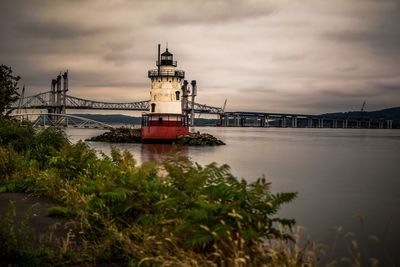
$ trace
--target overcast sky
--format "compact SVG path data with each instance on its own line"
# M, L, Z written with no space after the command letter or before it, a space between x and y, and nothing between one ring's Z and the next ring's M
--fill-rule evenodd
M228 98L227 109L231 111L258 111L320 113L338 111L359 110L365 99L367 111L400 105L400 1L370 0L345 0L327 1L321 0L264 1L193 0L99 1L70 0L66 1L0 0L0 64L10 65L15 73L22 77L21 83L27 85L27 94L50 90L50 82L60 71L68 69L70 73L70 95L104 101L136 101L148 99L150 85L147 75L147 70L155 67L158 42L165 49L166 41L178 64L178 68L185 70L187 80L197 79L198 84L198 102L221 107L224 101Z

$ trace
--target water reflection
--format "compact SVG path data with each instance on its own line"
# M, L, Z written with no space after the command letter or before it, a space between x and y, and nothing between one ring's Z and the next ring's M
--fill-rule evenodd
M139 147L141 147L140 151L141 161L143 162L154 161L158 161L162 159L166 156L173 153L179 153L179 154L184 156L188 156L188 149L187 147L171 145L172 144L143 144Z

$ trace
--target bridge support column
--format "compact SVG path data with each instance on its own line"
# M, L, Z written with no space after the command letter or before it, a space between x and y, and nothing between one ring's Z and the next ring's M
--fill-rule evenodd
M224 114L220 114L219 117L219 125L222 126L227 126L225 125L226 123L226 119L225 121L226 117Z
M265 127L266 119L266 117L265 116L261 116L260 119L260 127Z
M235 126L239 127L240 125L241 127L240 123L241 125L241 120L240 115L236 115L236 118L234 118L235 120Z
M61 82L61 75L58 75L57 78L57 85L56 83L57 87L57 93L56 112L54 113L58 114L61 114L61 103L62 99Z
M394 121L390 120L387 120L387 129L392 129L392 122Z
M323 128L323 120L322 119L318 119L318 128Z
M313 120L314 119L310 118L308 120L308 128L313 128Z
M297 118L298 117L294 116L292 118L292 128L297 128Z
M266 126L269 127L269 117L267 114L266 119Z
M335 120L337 119L333 120L333 128L337 128L337 120Z
M62 74L63 82L62 100L63 99L61 114L66 114L66 102L67 94L66 96L68 89L68 72L64 72L63 76Z
M379 121L379 129L382 129L383 127L383 121Z
M368 128L371 128L371 120L369 120L368 123Z
M286 118L284 115L282 118L282 128L285 128L286 126Z

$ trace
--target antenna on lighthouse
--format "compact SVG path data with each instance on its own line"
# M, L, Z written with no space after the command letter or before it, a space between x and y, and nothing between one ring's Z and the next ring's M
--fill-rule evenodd
M157 64L158 68L158 76L160 73L160 66L161 62L160 59L161 61L160 56L160 44L158 44L158 60Z

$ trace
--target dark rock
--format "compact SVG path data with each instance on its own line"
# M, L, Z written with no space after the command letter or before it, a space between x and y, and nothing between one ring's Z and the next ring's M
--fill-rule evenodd
M123 127L121 128L113 129L98 136L93 137L86 140L87 141L98 141L102 142L119 143L141 143L141 133L140 129L132 129Z
M86 140L87 141L97 141L115 143L143 143L143 140L141 138L141 133L140 129L118 128ZM192 133L179 137L174 143L178 145L191 146L212 146L225 145L225 143L210 134L197 132L198 133Z
M176 144L190 146L212 146L225 145L225 143L210 134L196 132L198 133L191 133L188 135L182 136L177 139Z

